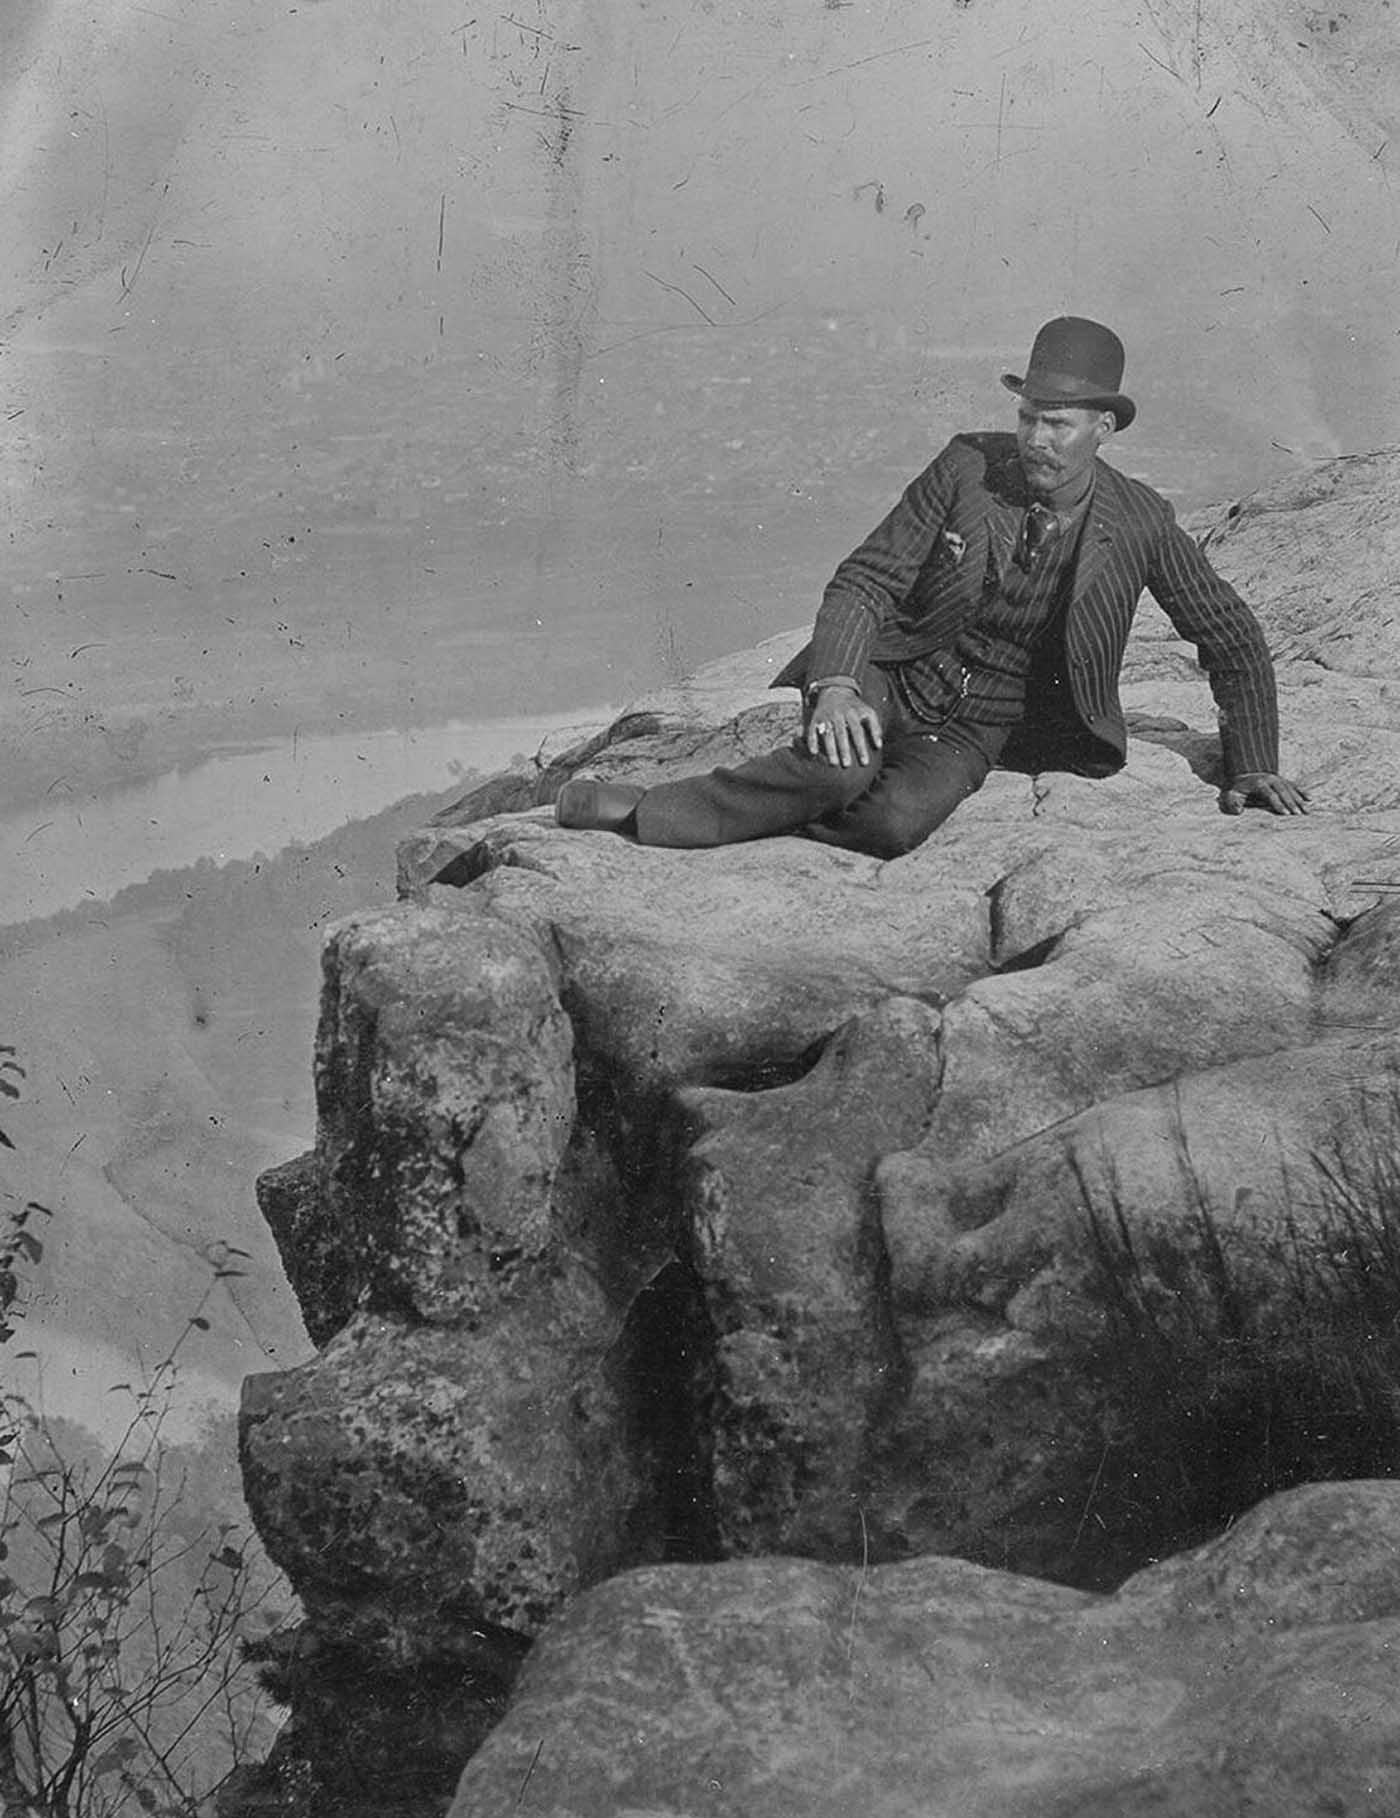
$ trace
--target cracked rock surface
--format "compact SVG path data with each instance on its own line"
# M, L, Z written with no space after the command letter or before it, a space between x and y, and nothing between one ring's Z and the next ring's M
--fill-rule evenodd
M1295 1490L1246 1517L1221 1541L1141 1573L1106 1598L936 1557L864 1571L788 1558L632 1572L583 1597L527 1661L511 1711L464 1773L450 1818L597 1818L601 1814L771 1815L775 1818L925 1818L1229 1818L1246 1813L1388 1818L1400 1802L1400 1704L1393 1696L1395 1650L1400 1649L1400 1485L1374 1483Z
M1175 751L1135 740L1125 774L1106 783L998 774L925 848L889 864L791 838L714 852L657 852L612 836L560 831L542 810L461 828L473 878L451 895L532 932L555 953L583 1067L606 1080L628 1142L666 1114L658 1242L670 1243L692 1281L709 1354L688 1360L686 1412L710 1471L708 1490L725 1551L801 1550L847 1558L856 1535L881 1558L936 1549L1080 1580L1088 1570L1080 1515L1108 1436L1103 1383L1109 1314L1097 1230L1195 1233L1204 1214L1250 1283L1279 1278L1284 1231L1308 1243L1331 1210L1324 1158L1385 1144L1400 1118L1395 1082L1400 1006L1391 970L1400 897L1362 885L1397 868L1400 815L1392 808L1334 814L1323 798L1305 820L1221 816L1212 790ZM864 1301L861 1342L829 1296L831 1246L841 1233L843 1292ZM819 1444L809 1425L811 1402L838 1388L846 1403Z

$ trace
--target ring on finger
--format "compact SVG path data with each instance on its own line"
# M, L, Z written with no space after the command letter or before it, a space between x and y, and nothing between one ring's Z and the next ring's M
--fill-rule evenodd
M814 729L819 736L824 736L831 730L830 725L826 722L817 722Z

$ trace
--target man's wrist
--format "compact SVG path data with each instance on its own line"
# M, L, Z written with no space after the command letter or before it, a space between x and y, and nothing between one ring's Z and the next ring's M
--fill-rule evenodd
M858 681L855 677L846 675L833 675L819 678L806 684L804 691L804 698L810 705L824 691L831 688L838 688L847 690L858 695L860 691Z

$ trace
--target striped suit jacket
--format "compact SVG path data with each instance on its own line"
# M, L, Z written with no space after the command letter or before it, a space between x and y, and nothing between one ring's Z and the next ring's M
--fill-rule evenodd
M1153 489L1096 460L1093 496L1081 536L1066 615L1061 670L1069 688L1079 735L1071 767L1104 776L1122 767L1127 744L1117 684L1131 623L1144 588L1161 604L1180 635L1195 644L1218 706L1226 778L1278 770L1278 711L1273 664L1258 620L1179 526L1170 503ZM988 582L1009 561L1019 516L1028 500L1013 434L990 432L958 435L910 485L889 515L839 567L825 591L810 644L778 675L773 686L802 686L807 677L860 674L868 662L887 666L950 646L977 614ZM1035 769L1034 703L1003 764ZM1053 767L1066 768L1062 737Z

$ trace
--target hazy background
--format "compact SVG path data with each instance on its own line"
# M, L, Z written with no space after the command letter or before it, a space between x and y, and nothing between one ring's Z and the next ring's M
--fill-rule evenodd
M31 1073L3 1190L35 1192L61 1212L32 1317L48 1403L101 1427L106 1382L179 1328L218 1237L254 1251L254 1274L221 1309L191 1382L192 1425L229 1406L242 1372L295 1361L306 1341L250 1195L253 1173L308 1146L316 952L326 919L389 893L395 832L420 809L334 831L536 741L548 721L592 712L809 616L829 571L952 430L1010 421L998 373L1022 368L1036 325L1060 310L1100 316L1124 335L1140 418L1111 456L1187 505L1242 492L1309 459L1397 440L1396 23L1390 0L1349 0L1345 9L1214 0L528 0L488 9L457 1L7 0L0 16L0 516L7 566L0 752L0 1038L18 1042Z

